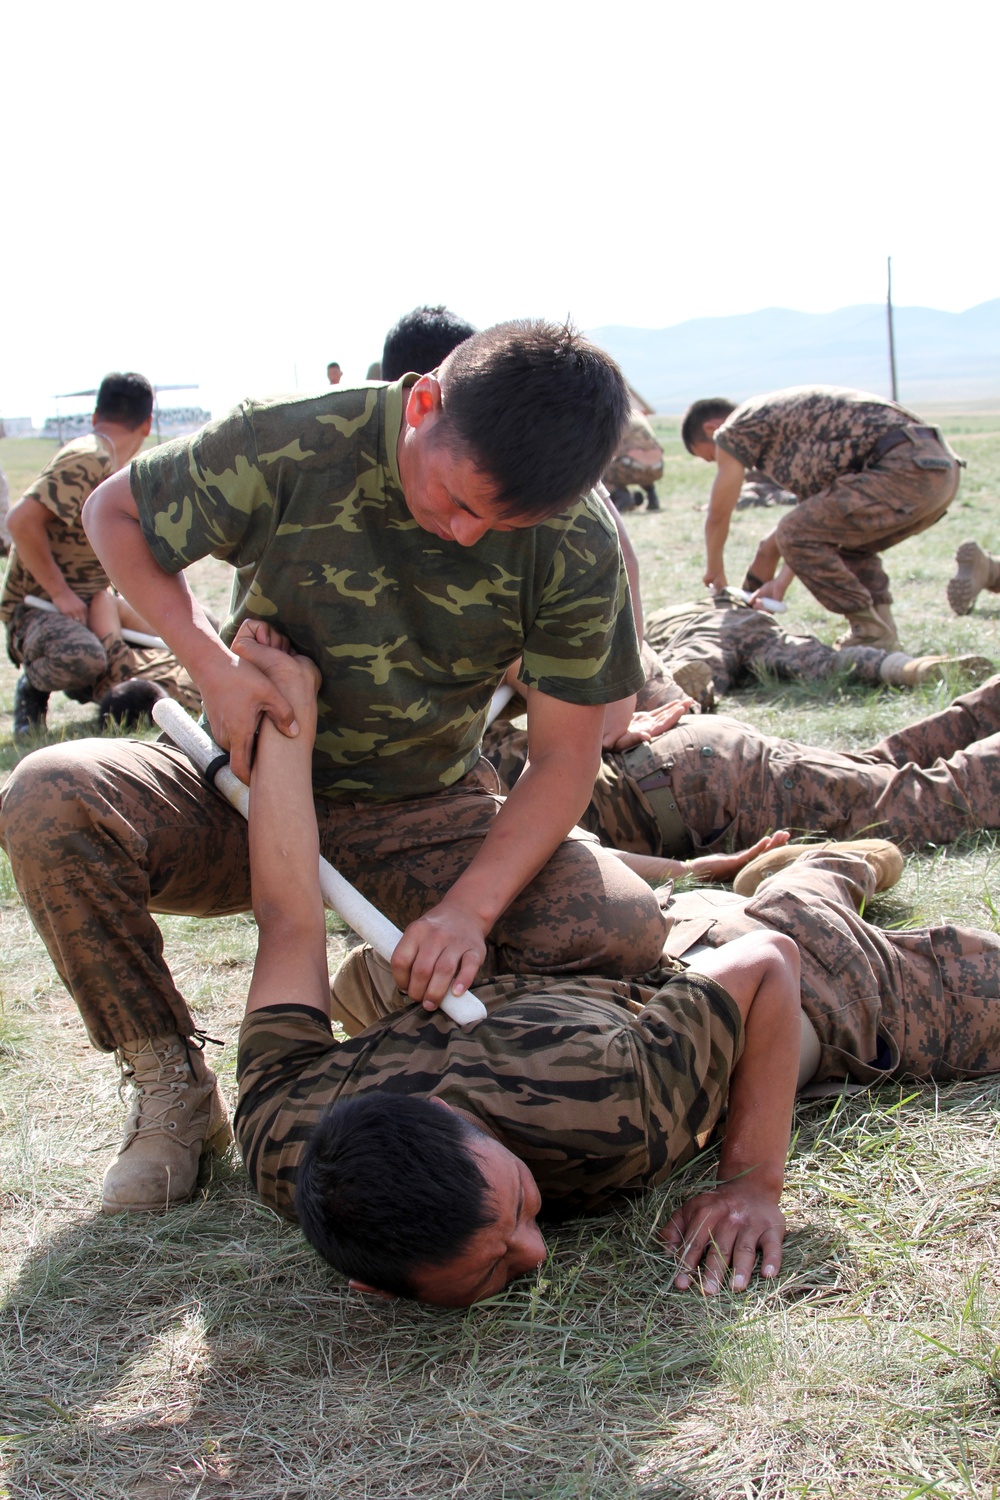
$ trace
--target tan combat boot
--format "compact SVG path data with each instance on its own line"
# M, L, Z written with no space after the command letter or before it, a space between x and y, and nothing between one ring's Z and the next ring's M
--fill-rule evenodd
M233 1139L226 1109L214 1073L206 1066L200 1047L176 1034L143 1039L120 1050L123 1080L134 1088L120 1152L104 1174L103 1208L106 1213L163 1209L191 1198L196 1186L200 1155L210 1149L222 1154Z
M888 651L899 650L899 642L888 605L884 605L877 609L873 607L845 616L851 628L848 633L838 639L835 644L838 649L860 646L874 647Z
M985 589L992 592L1000 592L1000 560L987 553L975 540L966 540L958 547L955 557L957 571L947 585L947 598L952 611L958 615L969 613L979 592Z
M699 704L703 712L710 712L714 710L717 700L710 666L705 661L693 660L670 669L670 675L682 692Z
M859 839L851 841L805 844L788 844L763 853L739 871L733 882L734 893L746 897L752 896L764 880L791 864L806 852L842 853L859 855L871 866L876 875L876 891L883 891L898 883L904 868L904 857L892 842L881 839Z
M978 683L991 675L994 669L991 659L973 654L953 657L931 655L913 658L902 651L888 654L879 666L880 680L890 686L910 688L929 682L947 681L951 676L961 676L971 683Z

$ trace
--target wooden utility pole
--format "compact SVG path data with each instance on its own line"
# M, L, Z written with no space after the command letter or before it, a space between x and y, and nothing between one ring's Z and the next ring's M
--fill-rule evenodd
M887 260L888 276L887 307L889 358L891 382L891 397L894 402L898 400L896 361L895 352L892 294L891 255Z

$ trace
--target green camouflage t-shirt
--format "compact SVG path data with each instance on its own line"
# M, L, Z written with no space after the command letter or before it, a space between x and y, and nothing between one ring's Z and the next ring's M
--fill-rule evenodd
M132 467L131 481L145 536L160 567L174 573L207 553L230 562L237 570L227 642L246 616L271 622L320 666L319 723L313 767L315 790L321 795L361 800L418 797L454 784L476 764L488 700L510 662L523 654L525 681L556 699L583 705L607 703L636 692L642 681L628 593L613 521L595 496L584 497L565 512L530 529L488 533L472 548L439 538L418 526L405 504L395 458L407 378L392 386L339 387L320 396L246 403L195 436L144 453Z
M86 603L109 584L109 580L83 529L81 515L83 503L97 486L114 471L114 458L109 443L95 432L70 442L58 451L25 493L43 505L52 518L47 524L47 537L53 557L71 589ZM11 551L0 602L0 620L8 620L27 594L49 597L21 561L15 547Z
M859 470L869 458L879 438L889 431L920 420L907 410L877 395L835 386L793 387L752 398L737 407L714 433L715 443L749 469L756 468L803 500L832 485L839 476Z
M334 1039L326 1019L317 1010L295 1005L266 1007L247 1016L241 1029L238 1068L240 1099L234 1123L237 1139L252 1181L264 1201L294 1218L294 1182L305 1144L318 1119L332 1103L371 1089L440 1098L471 1115L530 1167L544 1199L570 1209L593 1209L615 1192L657 1185L694 1155L718 1121L743 1044L743 1025L736 1005L718 983L690 972L673 977L661 988L599 977L503 977L476 988L489 1013L480 1023L462 1029L440 1014L413 1004L341 1043Z

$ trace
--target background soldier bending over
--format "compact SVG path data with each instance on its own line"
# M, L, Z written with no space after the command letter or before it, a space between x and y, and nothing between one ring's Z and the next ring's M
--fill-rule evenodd
M794 493L800 501L760 543L744 585L780 599L796 574L825 608L846 616L851 628L838 644L898 648L888 580L879 553L940 520L958 490L960 462L936 428L923 426L911 412L878 396L839 387L795 387L752 398L739 406L718 397L695 401L682 420L682 438L689 452L718 466L705 524L706 554L705 583L720 589L725 586L724 548L747 468L756 468ZM786 566L775 576L782 557Z

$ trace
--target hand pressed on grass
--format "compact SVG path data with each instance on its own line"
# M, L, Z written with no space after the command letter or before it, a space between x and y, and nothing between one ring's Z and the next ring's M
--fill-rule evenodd
M700 1286L708 1296L719 1292L731 1270L733 1290L743 1290L748 1285L759 1251L761 1258L761 1274L768 1278L776 1276L781 1266L785 1221L774 1192L756 1187L747 1179L738 1179L696 1196L678 1208L660 1234L665 1244L679 1253L680 1267L673 1280L679 1291L689 1288L701 1269Z

